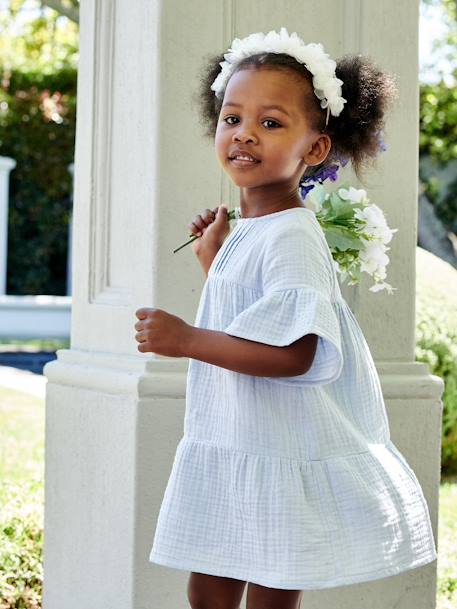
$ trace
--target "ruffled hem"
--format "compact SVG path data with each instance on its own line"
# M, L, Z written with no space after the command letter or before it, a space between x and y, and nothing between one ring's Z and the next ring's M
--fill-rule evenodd
M248 453L184 437L179 444L159 516L149 561L172 567L235 578L277 588L292 589L320 589L379 579L429 563L437 557L427 504L416 476L393 443L367 445L367 451L308 461Z
M275 346L287 346L307 334L317 334L319 338L314 358L310 368L304 374L288 377L263 377L283 384L306 385L322 385L336 381L342 372L344 361L341 342L341 332L339 319L332 302L323 294L311 287L301 286L272 292L263 296L239 314L223 331L230 335Z
M318 590L344 586L373 581L400 574L420 567L429 564L438 558L435 552L419 560L371 572L364 572L355 574L350 577L341 577L323 581L302 581L288 582L278 578L267 578L260 573L256 575L251 575L246 580L246 572L235 565L230 564L221 567L215 566L213 561L210 562L195 560L190 556L180 559L173 556L167 556L157 553L152 549L149 556L149 562L171 568L202 573L215 576L231 578L249 582L266 587L290 590Z

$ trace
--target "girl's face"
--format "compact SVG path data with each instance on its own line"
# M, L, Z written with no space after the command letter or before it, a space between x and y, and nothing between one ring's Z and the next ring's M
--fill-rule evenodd
M216 130L215 145L218 161L236 185L243 189L255 189L274 185L276 190L288 192L298 187L299 180L308 165L316 165L325 159L330 149L331 143L329 136L311 128L304 106L304 95L314 95L310 84L292 77L289 71L262 68L258 69L244 69L234 73L227 84ZM237 149L243 151L255 157L256 161L231 160Z

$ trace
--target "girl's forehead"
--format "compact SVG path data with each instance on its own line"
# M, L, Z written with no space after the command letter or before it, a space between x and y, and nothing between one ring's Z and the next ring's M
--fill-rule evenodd
M229 103L239 104L260 105L279 103L290 108L303 109L305 96L309 95L311 87L306 80L288 70L270 69L254 69L250 68L240 70L234 73L228 82L223 99L223 106Z

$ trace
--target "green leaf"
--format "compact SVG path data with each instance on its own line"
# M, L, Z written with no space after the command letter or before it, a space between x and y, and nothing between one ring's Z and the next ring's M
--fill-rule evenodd
M359 237L354 235L350 229L343 226L333 225L335 226L330 226L323 229L328 244L330 248L337 248L341 251L345 251L349 249L353 249L358 250L362 249L362 244Z

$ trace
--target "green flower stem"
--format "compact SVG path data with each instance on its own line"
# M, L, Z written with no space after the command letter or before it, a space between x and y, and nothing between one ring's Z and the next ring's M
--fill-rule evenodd
M190 239L179 246L175 249L174 248L173 253L175 253L187 245L191 243L196 239L201 237L202 236L192 234ZM235 219L235 210L232 210L228 212L228 219L231 220Z

